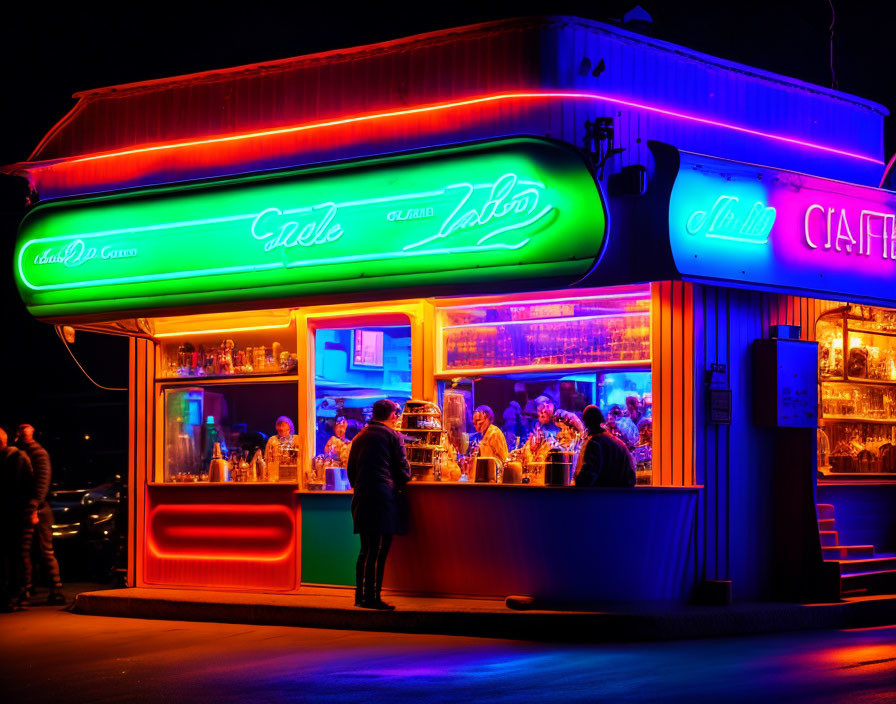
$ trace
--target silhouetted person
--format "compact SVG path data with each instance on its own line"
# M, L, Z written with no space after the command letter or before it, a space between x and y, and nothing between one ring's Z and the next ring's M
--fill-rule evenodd
M51 585L51 589L47 600L48 604L65 604L62 588L59 566L53 550L52 533L53 516L52 511L46 499L51 482L51 466L48 453L34 438L34 429L31 425L23 424L18 427L16 445L27 454L31 462L34 477L35 495L32 501L38 517L38 524L25 526L22 543L22 554L24 562L24 590L21 602L25 606L32 596L33 590L32 578L33 572L31 553L35 529L38 535L38 548Z
M581 448L576 469L575 486L626 487L635 487L636 476L634 458L624 442L603 428L604 418L598 406L590 405L583 410L582 418L587 434L585 442Z
M365 608L385 610L394 608L381 600L381 591L385 564L394 534L403 534L407 531L402 514L403 497L399 495L410 480L410 471L402 438L394 428L399 416L399 406L388 398L374 402L372 421L353 438L348 459L347 475L354 492L351 505L355 533L359 534L361 545L356 567L356 582L355 605Z
M8 445L8 437L6 432L0 427L0 481L2 485L0 509L0 549L2 549L2 562L0 568L0 611L9 612L17 609L14 600L21 597L24 587L22 552L23 535L25 528L37 522L37 515L33 507L34 484L31 464L27 455L16 447Z

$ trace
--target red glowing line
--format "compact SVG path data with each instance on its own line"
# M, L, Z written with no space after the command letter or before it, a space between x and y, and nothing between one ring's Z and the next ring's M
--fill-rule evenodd
M150 551L155 558L164 559L178 559L205 560L216 561L220 560L229 561L260 562L281 562L291 556L294 551L291 546L277 555L266 557L255 555L217 554L199 554L177 553L168 553L164 552L157 547L154 540L150 538L148 545Z
M457 101L342 118L326 121L260 131L155 145L61 160L53 163L73 163L113 158L149 152L236 141L302 132L322 128L447 110L479 104L509 100L520 100L562 98L602 101L720 128L849 157L883 165L883 162L875 158L794 138L744 127L724 122L678 112L615 97L593 93L577 92L547 92L508 93L489 95Z
M282 537L282 530L275 526L242 527L224 526L170 526L160 530L169 537L180 539L198 538L242 539L251 540L277 538Z

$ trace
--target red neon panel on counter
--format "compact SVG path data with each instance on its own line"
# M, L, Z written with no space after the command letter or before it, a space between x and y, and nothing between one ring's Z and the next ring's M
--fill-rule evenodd
M150 551L159 558L227 559L257 561L274 561L286 559L294 549L295 520L286 507L274 505L250 506L225 504L216 506L166 505L154 507L149 516L150 527L148 541Z
M144 581L151 585L243 589L273 591L290 591L297 586L298 544L298 519L292 491L252 487L244 492L238 488L210 486L148 487L149 502L146 518L146 547L144 557Z

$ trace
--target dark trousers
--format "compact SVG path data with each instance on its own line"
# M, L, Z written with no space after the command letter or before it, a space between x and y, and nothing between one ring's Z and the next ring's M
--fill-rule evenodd
M361 546L356 568L356 602L367 600L374 600L380 598L385 564L392 540L392 534L366 533L360 533Z
M53 518L52 509L46 504L38 510L39 523L35 526L28 525L24 532L22 540L22 553L24 573L24 584L26 589L31 589L33 585L32 580L33 569L31 555L35 531L38 537L38 546L42 561L53 590L60 590L62 586L59 566L54 553L52 538L52 528Z

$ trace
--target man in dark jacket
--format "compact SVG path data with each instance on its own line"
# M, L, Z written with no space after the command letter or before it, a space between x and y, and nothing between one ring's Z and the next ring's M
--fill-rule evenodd
M603 427L604 417L598 406L590 405L584 409L582 417L588 436L580 451L575 478L575 486L626 487L634 487L636 480L634 458L624 442L610 433Z
M390 400L384 398L373 405L372 421L354 437L349 454L347 472L354 493L351 505L355 533L360 535L361 546L356 568L356 583L355 606L383 610L395 608L380 600L385 562L394 534L405 532L401 492L410 479L410 471L402 438L394 428L399 416L399 406Z
M27 455L14 446L9 446L7 433L0 427L0 482L2 482L2 508L0 508L0 549L2 549L2 562L0 568L0 611L9 612L17 609L13 599L20 597L24 586L21 550L23 533L26 526L30 526L38 519L32 508L34 485L31 464Z
M25 587L20 603L27 605L32 593L32 565L31 554L35 528L38 534L38 547L52 587L47 600L47 604L64 604L59 566L54 553L52 539L52 531L53 517L52 510L46 500L51 482L51 467L48 453L34 438L34 429L31 425L23 424L18 427L16 446L28 455L32 465L34 475L35 493L31 507L36 511L39 520L36 526L29 524L25 529L22 542L22 553L24 561L24 575Z

